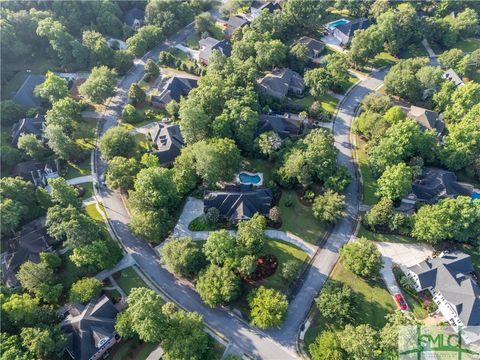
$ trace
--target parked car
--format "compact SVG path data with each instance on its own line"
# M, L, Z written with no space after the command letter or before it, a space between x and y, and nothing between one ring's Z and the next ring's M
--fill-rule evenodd
M407 310L408 308L408 306L405 300L404 299L402 294L398 293L394 295L394 297L395 301L401 310Z

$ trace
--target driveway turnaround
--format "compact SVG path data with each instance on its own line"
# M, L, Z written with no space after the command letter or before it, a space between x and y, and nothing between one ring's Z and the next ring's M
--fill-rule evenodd
M146 242L135 237L128 228L130 217L119 192L114 191L101 187L98 194L102 200L112 228L127 253L130 254L140 268L162 291L165 297L174 301L186 310L200 313L209 327L220 333L229 341L233 352L248 354L261 359L284 360L300 358L296 351L296 339L298 331L315 297L321 289L338 258L339 248L350 239L353 233L358 209L358 187L352 155L352 146L350 140L350 127L356 110L364 96L371 92L381 84L387 70L383 70L363 81L350 92L341 102L334 126L335 144L339 150L338 162L348 168L354 180L346 190L346 201L348 205L347 216L338 223L332 231L322 249L317 252L300 288L290 304L287 318L281 329L264 332L251 326L228 311L218 308L213 309L206 306L195 291L171 274L162 266L155 250ZM100 122L99 135L117 124L124 106L127 102L127 93L131 84L142 78L144 62L149 58L157 60L160 52L185 40L193 31L193 23L134 63L134 66L118 84L116 96L112 99ZM96 179L105 172L106 164L101 160L97 150L95 158Z

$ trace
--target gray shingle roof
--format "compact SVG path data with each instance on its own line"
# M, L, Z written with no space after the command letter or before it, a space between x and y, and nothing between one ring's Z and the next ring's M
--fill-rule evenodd
M464 85L464 83L461 77L451 68L450 68L444 72L442 76L443 79L447 79L454 83L457 87Z
M43 115L38 114L33 118L26 118L19 120L14 126L13 124L11 138L12 136L12 146L16 147L18 142L18 138L23 134L33 134L39 139L43 139L43 132L45 124L45 119Z
M203 39L199 42L200 48L199 58L208 61L213 51L216 50L228 58L231 54L232 49L230 41L226 40L218 40L210 37L206 37L208 38Z
M103 350L100 345L107 339L113 338L116 334L114 325L118 312L111 301L105 295L100 298L92 301L85 306L80 314L68 316L61 324L62 329L67 333L67 350L73 355L76 360L88 360L95 354Z
M237 29L250 22L246 19L242 17L238 16L231 16L228 21L227 23L228 27L230 27L234 29Z
M480 288L474 281L470 275L473 271L473 267L470 255L460 252L455 252L432 259L426 260L407 269L418 275L422 289L431 288L442 294L445 299L454 307L457 312L459 317L465 326L480 326Z
M336 29L337 30L345 35L349 37L353 36L355 31L361 29L366 29L373 24L372 21L366 18L358 18L353 20L352 20L348 23L337 26Z
M43 75L39 75L27 74L22 84L15 94L13 95L12 100L16 103L25 107L29 108L40 107L42 103L41 100L34 95L34 90L36 86L41 84L45 81L45 77Z
M285 97L291 89L296 92L302 92L304 88L304 84L302 76L291 69L285 68L280 69L276 68L270 73L265 76L259 80L259 85L261 89L265 94L273 97L280 98Z
M289 137L293 137L297 136L301 133L303 125L303 121L299 119L297 115L292 114L264 115L262 113L259 117L256 136L259 136L260 134L272 131L276 133L283 139Z
M153 153L158 157L161 166L167 166L171 165L177 156L181 154L181 149L184 145L184 141L178 124L169 124L158 122L150 132L153 141L159 149Z
M144 11L136 7L135 7L131 9L124 15L123 20L128 26L133 27L135 24L135 20L139 20L140 22L144 22L145 13Z
M318 54L322 52L325 48L325 44L321 41L312 38L310 37L304 36L302 37L295 42L298 44L302 44L306 46L309 51L309 56L310 58L314 58L318 56Z
M273 198L271 190L266 188L259 188L255 189L245 188L241 188L240 190L232 189L233 190L215 191L207 191L204 196L204 211L206 212L209 208L214 207L218 209L221 217L225 218L231 221L249 219L257 213L267 216L271 207Z
M444 129L444 123L439 118L438 114L434 111L412 105L409 111L407 116L417 121L421 128L428 130L435 129L438 133L442 133Z
M167 105L171 100L179 101L182 96L187 96L191 89L197 85L197 80L188 78L173 76L167 82L164 87L162 92L158 95L153 95L151 98L152 103L157 103L163 106Z
M49 160L39 160L41 161L32 160L19 163L15 166L12 172L13 176L19 176L25 179L25 180L33 182L37 186L45 186L48 179L58 177L59 167L58 160L47 159Z
M473 185L458 182L456 176L453 172L447 171L442 169L425 167L423 170L421 175L416 178L412 185L412 191L419 201L425 202L431 204L437 202L439 199L449 197L454 197L462 195L465 196L470 196L473 191Z

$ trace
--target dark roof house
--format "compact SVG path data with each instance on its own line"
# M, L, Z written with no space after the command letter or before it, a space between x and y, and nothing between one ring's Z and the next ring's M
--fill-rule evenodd
M247 187L242 187L239 189L226 189L222 191L207 191L204 196L204 212L213 207L218 209L221 217L230 221L236 221L250 219L257 213L267 216L272 205L273 196L271 190L266 188L259 188L251 189Z
M458 87L465 85L461 77L451 68L450 68L444 72L442 76L443 79L448 79Z
M296 44L302 44L306 46L309 52L308 56L311 61L313 61L317 60L320 56L320 55L325 48L325 44L321 41L312 38L307 36L303 36L298 41L297 39Z
M305 88L302 76L293 70L286 68L276 68L258 81L259 90L265 95L277 98L285 97L290 92L297 94L301 94Z
M417 201L429 204L435 203L443 198L450 198L460 196L471 196L473 190L473 186L469 184L458 182L455 174L452 172L436 168L431 168L425 167L420 175L416 178L412 185L412 193L414 194Z
M157 107L164 108L171 100L179 101L182 96L187 96L191 89L197 85L197 80L195 79L181 77L177 76L174 76L168 79L162 91L159 95L152 95L151 98L152 105Z
M432 129L436 130L438 134L442 134L444 130L445 126L444 122L441 120L436 112L423 108L412 105L407 115L410 118L416 120L420 127L424 130L432 130Z
M199 60L203 65L208 65L210 56L211 56L213 51L219 51L223 56L230 57L232 48L230 41L226 40L218 40L211 37L206 38L199 41L200 50L199 55Z
M32 134L43 141L46 139L43 134L45 127L45 119L43 115L38 114L33 118L25 118L20 120L15 124L13 125L11 135L12 141L11 145L16 147L18 142L18 138L23 134Z
M455 327L460 326L465 327L466 334L471 342L480 339L480 288L472 277L473 269L472 261L470 256L461 252L454 252L452 253L443 253L438 257L426 260L413 266L407 268L407 272L415 279L417 291L428 289L432 293L434 301L439 305L439 309L450 324Z
M15 166L12 172L12 176L19 176L28 181L32 182L39 187L43 187L47 185L49 179L59 177L59 164L57 159L53 160L49 159L47 160L42 160L40 161L32 160L19 163Z
M23 226L21 230L11 239L7 241L7 249L1 256L2 281L6 286L13 287L17 286L18 282L16 278L16 274L21 265L27 261L31 261L39 264L41 252L47 252L51 250L51 245L56 241L47 234L45 223L45 218L41 217Z
M289 137L293 138L298 136L303 132L304 121L296 114L283 113L285 114L267 115L263 114L259 116L256 135L257 136L270 131L277 133L280 137L282 139Z
M70 313L67 317L60 325L62 329L67 335L66 349L72 359L79 360L99 359L103 353L117 342L115 327L116 318L118 311L108 297L103 296L96 300L93 300L86 305L76 304L71 309Z
M269 1L265 2L256 0L252 2L250 9L250 13L246 15L250 21L254 20L257 16L258 17L263 10L267 10L268 12L272 13L276 10L281 10L281 6L280 3L271 1Z
M38 98L34 95L34 90L36 86L42 84L45 80L45 76L41 75L36 75L29 73L27 73L22 84L15 94L13 95L12 100L16 103L20 105L25 107L30 108L40 107L42 104L42 100Z
M135 30L136 30L141 26L142 26L144 22L145 12L142 10L136 7L135 7L131 9L124 15L123 20L126 24Z
M240 28L250 23L249 22L248 20L242 17L238 16L231 16L228 21L226 25L227 30L225 35L226 39L230 39L235 31Z
M366 29L372 25L372 21L366 18L360 18L350 21L347 23L336 26L333 31L333 36L339 40L342 45L347 45L352 39L354 35L355 31L362 29Z
M184 145L184 141L178 124L168 124L160 122L157 122L155 126L150 131L150 135L158 150L153 152L158 158L161 166L168 166L172 165L176 157L181 154L181 149Z

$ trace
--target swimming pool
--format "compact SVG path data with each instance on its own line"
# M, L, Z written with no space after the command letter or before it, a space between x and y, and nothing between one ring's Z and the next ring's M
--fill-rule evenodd
M262 185L263 181L263 174L261 173L252 173L244 171L240 172L237 179L240 184L249 185L259 186Z
M473 192L471 196L471 199L474 200L480 200L480 193L477 192Z
M350 21L346 19L342 18L329 23L324 26L329 30L333 30L337 27L341 25L343 25L349 23Z

